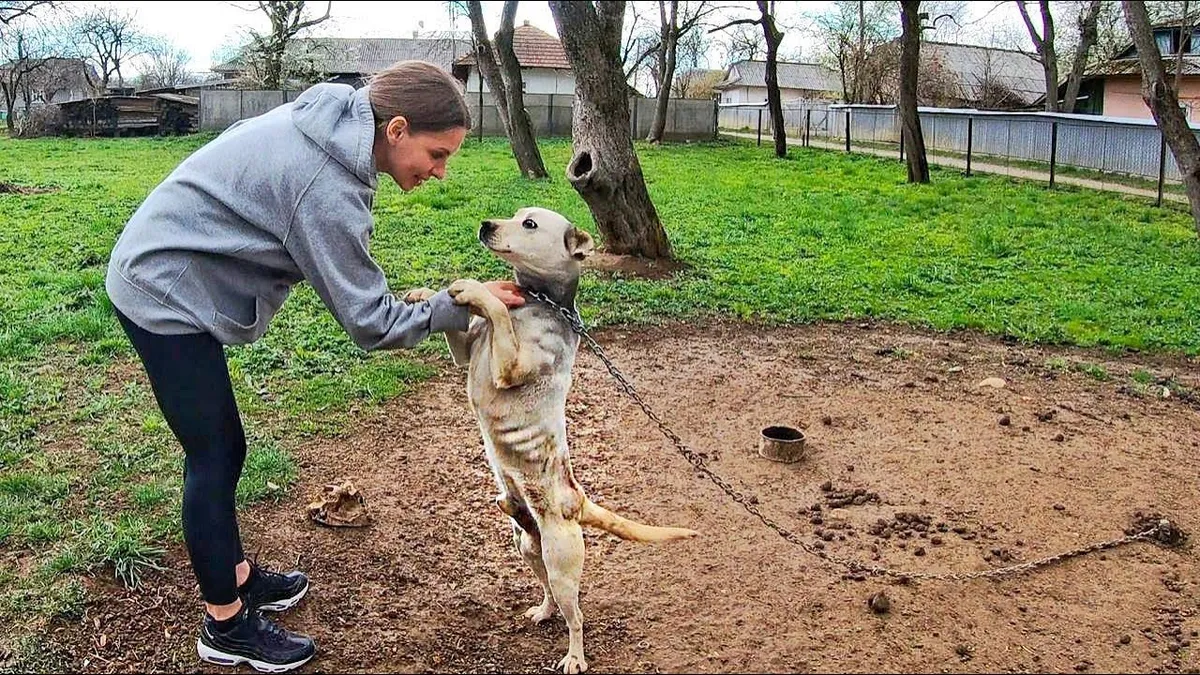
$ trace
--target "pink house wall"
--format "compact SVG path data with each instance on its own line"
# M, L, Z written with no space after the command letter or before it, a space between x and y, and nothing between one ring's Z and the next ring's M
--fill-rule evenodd
M1142 99L1141 90L1141 78L1137 76L1111 76L1106 79L1104 87L1103 115L1107 116L1152 119L1152 114ZM1185 76L1181 81L1180 102L1186 109L1190 121L1200 121L1200 78Z

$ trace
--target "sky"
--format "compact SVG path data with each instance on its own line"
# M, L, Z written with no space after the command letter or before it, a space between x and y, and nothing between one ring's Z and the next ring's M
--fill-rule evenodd
M162 1L150 2L126 0L106 3L72 2L76 7L94 4L109 4L134 13L139 26L146 32L165 37L191 54L191 71L205 73L215 62L214 56L221 49L235 43L247 28L266 29L269 25L265 15L254 7L254 2L204 1ZM433 31L454 28L466 31L471 27L465 19L452 27L444 2L433 0L425 2L363 2L347 0L333 0L331 19L315 27L310 35L349 37L411 37L413 31ZM991 27L1004 24L1024 28L1011 2L1000 3L993 0L965 2L967 27L957 37L966 42L986 42ZM816 45L805 29L804 15L821 12L830 2L794 2L778 3L782 23L788 24L781 50L785 54L800 53L807 61L816 59ZM525 21L553 35L558 34L547 2L526 1L518 4L517 23ZM502 1L482 2L489 33L498 27ZM745 5L744 16L756 15L753 2L729 3ZM325 2L310 2L315 10L324 11ZM725 63L708 63L707 67L720 68Z

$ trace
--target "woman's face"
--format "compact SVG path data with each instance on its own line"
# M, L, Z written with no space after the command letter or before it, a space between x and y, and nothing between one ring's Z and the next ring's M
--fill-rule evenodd
M458 150L469 131L461 127L438 131L412 133L405 117L396 117L390 120L376 143L375 154L377 169L391 176L402 191L411 191L431 177L445 179L447 159Z

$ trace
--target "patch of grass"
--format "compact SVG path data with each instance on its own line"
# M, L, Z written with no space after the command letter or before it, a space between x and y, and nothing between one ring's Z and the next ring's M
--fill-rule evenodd
M1112 380L1112 377L1105 368L1097 364L1083 363L1076 363L1074 367L1079 372L1083 373L1096 380L1104 382Z
M1047 369L1054 372L1064 372L1070 369L1070 364L1064 357L1054 357L1047 360L1046 365Z
M1135 382L1139 384L1145 385L1153 383L1156 379L1155 375L1144 369L1136 369L1131 375L1131 379Z

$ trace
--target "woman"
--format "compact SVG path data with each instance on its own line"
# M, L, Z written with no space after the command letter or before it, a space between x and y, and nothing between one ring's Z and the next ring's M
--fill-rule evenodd
M307 662L316 651L312 639L285 631L259 613L288 609L308 591L308 580L300 571L280 575L246 561L235 516L235 492L247 447L228 372L223 346L250 343L260 338L295 284L307 280L350 338L363 350L413 347L434 333L468 328L469 312L442 290L427 301L408 304L390 294L384 274L368 251L378 173L389 174L402 190L410 191L432 177L444 179L447 159L458 150L470 127L470 114L457 82L433 64L408 60L377 74L365 88L323 83L304 91L294 102L237 123L183 161L141 204L119 237L109 262L106 287L119 319L143 363L163 415L185 451L183 525L187 550L207 609L196 648L204 661L282 672ZM510 308L524 303L515 284L490 281L488 288Z

